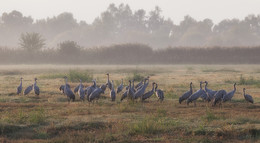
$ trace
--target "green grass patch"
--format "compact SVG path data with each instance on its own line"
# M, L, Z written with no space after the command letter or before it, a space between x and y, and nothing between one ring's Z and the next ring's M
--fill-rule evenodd
M203 72L240 72L234 69L227 68L217 69L210 69L206 68L201 70Z
M161 133L162 129L162 128L161 124L157 121L151 118L144 118L142 121L132 124L129 127L129 134L132 135L145 135L156 134Z
M204 119L209 122L214 121L212 120L217 120L220 118L216 116L211 110L207 108L206 110L206 114L203 116L201 117Z
M138 82L139 81L143 80L145 77L144 75L139 73L140 72L134 71L131 75L127 77L127 82L129 80L133 80L133 79Z
M83 82L91 82L93 79L93 74L92 74L88 71L87 70L83 71L71 70L67 73L57 73L44 75L40 76L40 78L45 79L52 79L65 78L63 77L67 76L69 81L74 82L79 82L80 78L82 81Z
M34 110L35 111L30 112L29 117L29 122L32 124L42 124L44 123L46 119L45 112L44 108L41 107Z

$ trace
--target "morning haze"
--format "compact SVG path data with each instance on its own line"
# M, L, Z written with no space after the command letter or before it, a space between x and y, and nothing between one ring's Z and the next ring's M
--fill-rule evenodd
M66 57L68 63L91 64L99 63L110 64L133 64L140 60L142 64L157 63L161 64L168 63L178 63L175 61L180 61L180 63L222 63L225 61L228 63L258 63L258 57L260 41L260 16L252 5L250 12L248 8L243 7L240 12L236 9L242 6L237 4L233 9L238 13L232 18L226 19L223 13L228 5L235 3L227 2L221 2L223 7L223 11L218 11L218 17L210 16L203 18L196 15L197 19L191 16L203 12L210 7L214 9L209 12L216 11L211 5L221 6L221 4L214 2L210 4L204 1L198 1L198 3L187 1L183 3L172 2L171 4L180 5L188 4L182 9L186 9L193 4L195 8L189 8L191 9L182 19L178 18L177 23L173 21L174 17L168 17L164 15L169 15L169 7L166 7L166 3L161 3L162 7L165 7L166 11L156 4L161 4L152 1L142 8L140 3L137 7L136 3L128 2L131 4L120 3L116 0L115 3L110 3L103 9L99 13L92 22L88 22L75 17L73 12L66 12L66 8L58 10L65 10L57 15L38 19L31 16L27 16L21 12L18 8L8 12L2 12L0 23L0 46L2 63L51 63L54 61L58 63L67 61L61 57ZM39 15L43 11L57 13L54 9L46 10L40 9L40 5L30 2L40 10L34 12ZM67 6L68 10L73 11L73 6L68 7L71 2L66 1L63 8ZM201 57L213 57L217 60L202 61ZM92 12L87 9L83 9L87 16ZM226 58L218 59L217 57L226 54L233 56L223 56ZM243 54L239 51L252 46ZM49 1L45 3L40 2L44 9ZM27 60L28 55L33 58L38 57L34 60ZM102 9L106 4L101 4L99 0L96 4L100 4ZM153 57L161 57L154 62ZM199 12L194 12L199 9L199 6L203 9ZM241 11L250 13L244 16ZM23 2L20 7L22 8L26 7ZM233 11L227 12L228 17ZM126 60L119 60L122 56ZM31 14L26 14L29 15L35 15L33 11ZM136 53L142 53L136 57ZM188 54L189 58L183 58ZM79 12L83 11L80 6ZM180 10L181 15L185 13ZM78 1L74 1L76 6ZM252 1L248 4L253 5ZM80 61L89 61L87 62L77 62ZM11 7L9 4L6 8ZM153 4L153 8L149 9ZM210 51L218 51L213 53ZM251 55L248 59L247 55ZM48 59L44 58L48 55ZM209 17L214 17L213 20ZM106 60L105 57L111 60ZM220 17L224 19L219 20ZM226 48L233 48L231 50ZM133 5L134 9L130 6ZM198 5L204 3L204 5Z

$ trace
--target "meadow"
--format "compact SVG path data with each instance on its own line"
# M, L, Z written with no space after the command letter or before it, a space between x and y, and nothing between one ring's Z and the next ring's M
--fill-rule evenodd
M260 142L260 65L131 65L127 66L113 65L106 66L100 65L96 66L78 65L11 65L3 66L0 66L0 142L115 142L210 142L214 143L219 142ZM111 102L108 88L97 103L90 104L86 101L82 102L77 94L75 102L68 104L67 99L59 90L59 86L64 83L63 76L69 76L69 83L73 88L79 84L79 78L83 78L84 86L88 86L92 84L91 79L97 79L97 85L106 83L107 78L106 73L110 73L110 78L118 87L123 77L125 86L129 79L136 78L140 79L149 75L150 77L150 83L146 91L151 90L151 85L153 81L159 84L158 88L163 90L165 94L165 99L162 103L158 102L155 95L143 103L139 101L137 102L130 102L126 100L120 102L122 92L117 95L116 102ZM237 90L231 102L225 102L221 108L217 106L213 107L209 104L199 99L195 108L191 103L188 107L185 103L179 104L178 99L181 95L189 89L189 83L193 81L193 91L199 90L199 82L205 80L209 82L208 88L215 90L224 89L229 92L233 89L233 84L237 82ZM16 88L20 83L19 78L24 77L23 88L34 83L34 78L38 77L38 85L41 91L40 95L36 96L32 93L26 96L22 95L16 95ZM247 94L253 95L255 103L251 105L245 101L243 95L243 89L245 86Z

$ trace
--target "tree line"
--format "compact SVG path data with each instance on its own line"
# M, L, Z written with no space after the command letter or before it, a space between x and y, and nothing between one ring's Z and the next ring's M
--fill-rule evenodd
M49 49L34 51L30 51L22 49L16 49L0 48L0 64L87 64L91 65L104 64L120 64L118 65L132 64L136 65L137 64L260 64L260 47L243 47L225 48L221 47L205 48L187 48L183 47L175 48L169 47L165 49L158 49L156 50L147 45L141 44L121 44L102 47L86 48L79 46L76 42L72 41L65 41L59 44L59 48L55 49Z
M242 20L236 19L223 19L220 23L214 24L211 19L206 19L199 21L189 16L185 16L183 21L176 25L172 20L163 16L162 11L159 7L155 7L154 10L148 12L142 9L134 11L126 4L114 5L116 4L110 4L107 9L103 12L91 23L87 23L84 21L78 21L74 18L72 13L65 12L51 18L39 19L36 20L29 16L25 16L20 12L15 10L9 13L3 13L0 17L0 46L4 46L10 48L16 48L19 42L18 41L22 34L35 32L36 33L40 33L45 40L44 48L56 48L59 43L69 40L72 40L86 48L100 47L114 44L133 43L141 43L149 46L153 48L158 49L169 47L212 47L216 46L223 47L231 47L236 46L240 47L247 46L256 46L260 45L260 15L249 15Z

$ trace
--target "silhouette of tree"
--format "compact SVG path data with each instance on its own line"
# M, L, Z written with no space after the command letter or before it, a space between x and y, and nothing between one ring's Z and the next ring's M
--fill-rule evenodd
M22 33L20 37L20 41L19 45L24 49L31 52L37 51L41 49L42 49L45 44L45 41L39 33L38 33L32 32L34 33Z

